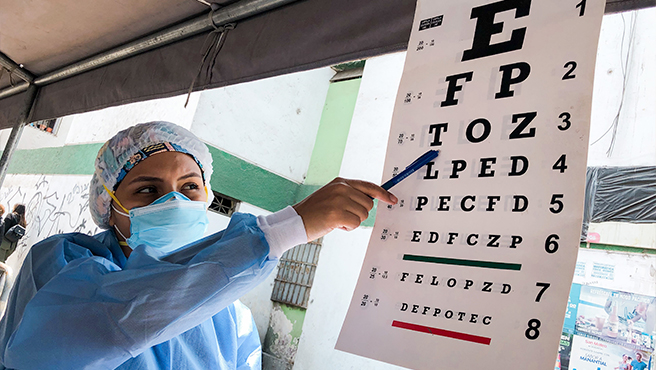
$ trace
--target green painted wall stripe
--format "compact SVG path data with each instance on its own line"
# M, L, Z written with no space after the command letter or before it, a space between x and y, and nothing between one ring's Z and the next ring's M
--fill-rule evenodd
M213 159L214 173L211 180L212 188L219 192L264 209L274 212L295 203L299 193L303 193L301 185L213 147L208 145ZM21 150L15 152L8 169L8 173L15 174L84 175L92 175L94 171L94 161L102 143L91 144L71 145L62 147ZM316 187L309 187L307 191L315 191Z
M17 150L10 161L8 168L8 173L17 174L58 174L81 175L92 175L94 171L94 161L102 143L89 144L25 150Z
M330 85L315 142L306 179L304 183L308 185L324 185L330 181L339 174L340 169L359 90L361 78L337 82Z
M299 340L302 333L302 329L306 312L306 309L298 307L288 305L280 303L277 303L285 315L290 321L293 325L292 331L289 334L295 339Z
M630 246L622 246L602 244L592 243L587 244L583 242L584 243L580 243L580 248L585 249L605 250L606 251L621 252L641 254L652 254L656 255L656 249L652 249Z
M352 118L358 96L361 79L357 79L337 82L330 85L322 117L305 182L297 191L296 202L302 200L339 175ZM369 217L360 225L366 227L374 227L377 204L376 200L373 208L370 212ZM358 63L364 65L363 61Z
M301 185L259 167L253 164L213 147L209 146L214 162L214 172L212 176L211 183L213 190L270 211L274 212L295 203L297 193Z

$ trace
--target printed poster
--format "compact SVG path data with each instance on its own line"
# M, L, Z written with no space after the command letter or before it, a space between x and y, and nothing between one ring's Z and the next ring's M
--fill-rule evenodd
M429 149L439 150L441 155L392 189L401 201L393 207L380 207L359 280L336 346L339 350L414 369L504 369L521 365L534 369L554 368L578 248L582 218L593 74L604 0L470 0L448 1L419 0L417 7L403 75L395 105L383 176L385 181L398 173Z
M575 335L573 339L569 365L569 370L613 370L617 369L622 370L650 370L651 354L641 351L631 350L623 347L602 341Z
M637 294L610 290L597 287L573 284L572 292L579 291L579 297L571 300L576 300L578 304L571 315L576 317L574 328L575 334L622 346L630 350L636 350L646 352L654 352L654 343L656 316L656 298ZM564 330L570 330L567 319Z

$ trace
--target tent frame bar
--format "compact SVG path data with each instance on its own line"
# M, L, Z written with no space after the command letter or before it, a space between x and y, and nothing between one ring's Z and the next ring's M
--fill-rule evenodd
M0 91L0 100L17 94L26 91L31 84L41 87L121 60L213 29L215 25L220 26L254 16L294 2L299 0L242 0L204 15L200 16L117 47L51 72L41 76L34 77L30 80L31 73L13 63L14 72L26 81ZM4 62L0 59L0 65L5 66ZM4 55L0 53L7 60L12 61Z
M30 85L27 89L23 108L17 121L14 125L11 132L4 149L0 158L0 188L4 181L10 160L18 145L25 125L30 122L35 100L37 95L38 89L35 85Z
M4 53L0 52L0 66L8 70L10 74L14 74L28 83L32 83L35 77L28 71L21 66L23 65L19 65L9 58Z

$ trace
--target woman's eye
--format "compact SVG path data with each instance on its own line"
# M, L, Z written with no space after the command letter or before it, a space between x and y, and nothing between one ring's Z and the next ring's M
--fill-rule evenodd
M199 185L195 183L187 183L189 184L185 184L182 188L182 190L195 190L200 189Z
M144 194L153 194L157 191L155 187L145 187L140 189L135 193Z

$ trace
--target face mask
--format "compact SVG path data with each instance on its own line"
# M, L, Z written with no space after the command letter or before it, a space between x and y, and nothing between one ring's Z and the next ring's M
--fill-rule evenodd
M183 246L198 240L203 236L207 228L208 222L205 202L197 201L192 201L183 194L173 191L159 198L149 205L128 210L110 193L119 206L129 213L124 213L112 206L117 213L130 218L130 226L131 236L126 239L128 245L133 249L142 244L156 248L166 253L171 252ZM119 234L125 238L118 229Z

